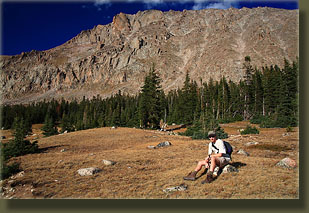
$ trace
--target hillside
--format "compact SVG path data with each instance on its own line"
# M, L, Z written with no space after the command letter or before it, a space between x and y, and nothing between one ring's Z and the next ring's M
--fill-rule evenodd
M13 158L9 161L20 162L23 172L3 181L3 197L8 198L161 198L222 198L233 199L244 198L252 199L259 198L263 199L275 198L294 199L299 198L299 182L298 169L286 169L275 165L286 156L298 162L299 145L298 128L288 134L285 129L276 128L272 129L260 129L260 135L240 135L239 130L246 127L247 121L221 125L230 136L227 140L234 146L233 160L231 164L237 168L240 172L228 173L223 173L211 184L200 184L205 175L193 182L183 180L182 177L195 167L197 161L203 159L207 152L208 140L192 140L187 137L170 134L166 132L125 128L100 128L81 131L44 138L38 129L41 125L34 125L34 135L29 136L29 140L38 140L41 152ZM76 170L89 167L96 167L102 170L91 176L80 176ZM187 190L166 192L164 190L171 187L179 186L184 183ZM170 141L171 146L154 149L148 148L165 141ZM237 154L238 149L242 149L251 154L248 156ZM107 165L103 164L103 159L117 162L113 165ZM2 134L6 136L8 140L11 136L8 130L2 130ZM248 142L256 142L259 144L247 146Z
M134 95L140 90L145 76L153 63L162 80L162 88L166 91L182 87L185 75L188 71L191 77L200 84L201 80L205 82L212 78L217 81L223 76L236 82L243 77L243 64L245 56L251 56L252 65L257 67L275 65L282 66L285 58L290 62L295 61L298 55L298 10L287 10L264 7L251 9L245 8L239 9L231 8L227 10L209 9L195 11L191 10L162 12L155 10L143 11L133 15L121 13L115 16L112 23L105 25L99 25L90 30L84 31L62 45L46 51L32 51L13 56L1 56L0 67L0 81L4 104L26 103L35 101L64 98L70 100L75 98L80 99L84 96L89 99L99 94L103 97L107 97L121 90L124 94Z

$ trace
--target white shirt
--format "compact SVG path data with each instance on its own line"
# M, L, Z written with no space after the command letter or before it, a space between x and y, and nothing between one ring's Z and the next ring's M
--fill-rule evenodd
M221 139L217 139L215 143L214 142L215 148L212 144L212 142L209 143L208 150L208 155L212 154L214 152L215 154L222 153L223 153L222 157L230 158L231 157L227 154L226 153L226 149L224 143Z

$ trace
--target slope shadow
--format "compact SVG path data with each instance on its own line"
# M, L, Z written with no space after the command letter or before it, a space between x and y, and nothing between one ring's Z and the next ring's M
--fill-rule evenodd
M49 150L54 149L61 147L63 147L63 145L57 145L55 146L51 146L43 148L39 148L38 154L39 153L45 153Z

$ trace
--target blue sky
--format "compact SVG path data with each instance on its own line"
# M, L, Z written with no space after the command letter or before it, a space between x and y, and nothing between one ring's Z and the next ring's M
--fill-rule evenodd
M233 0L219 0L215 1L211 0L152 0L84 0L51 0L48 2L40 0L34 0L30 1L24 0L1 0L1 55L14 55L33 50L46 50L61 45L75 36L83 30L91 29L98 24L104 25L112 22L113 16L121 12L130 14L134 14L141 10L156 9L164 11L173 10L181 11L185 9L190 10L197 10L209 8L226 9L232 7L236 8L265 6L288 9L298 9L298 0L273 0L269 1L263 0L258 1L254 0L241 1Z

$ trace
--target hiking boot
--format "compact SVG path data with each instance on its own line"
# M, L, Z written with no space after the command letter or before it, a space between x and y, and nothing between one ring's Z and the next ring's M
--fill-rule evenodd
M202 181L202 184L209 183L210 183L214 180L213 175L212 173L207 173L206 179Z
M196 180L196 176L197 172L195 171L191 172L186 176L182 178L185 180L191 180L192 181Z

